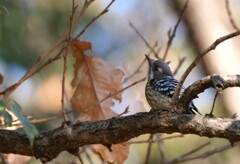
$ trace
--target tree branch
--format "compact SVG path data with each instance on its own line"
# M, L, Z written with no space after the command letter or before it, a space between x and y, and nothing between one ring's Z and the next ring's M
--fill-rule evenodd
M169 109L169 108L143 113L138 113L134 115L123 117L115 117L110 119L93 122L87 121L70 124L65 123L60 127L56 129L43 132L36 138L32 148L27 137L23 132L7 130L0 129L0 153L11 153L38 157L44 163L52 160L61 152L65 150L74 154L78 151L78 148L86 145L97 144L101 144L111 148L111 144L123 143L134 137L144 134L167 133L173 133L178 132L184 134L195 134L200 136L224 138L229 140L232 144L240 140L240 120L238 120L227 118L211 118L199 116L182 114L178 114L174 111L186 111L187 104L200 93L209 87L213 87L219 91L220 91L229 87L240 87L240 75L229 75L225 76L217 75L210 75L194 83L185 90L179 102L184 106L177 105L172 107L166 115L161 112Z
M170 133L179 132L183 134L194 134L209 137L213 137L226 138L232 143L240 141L240 121L238 120L222 118L208 118L200 116L171 114L163 115L160 109L156 111L146 112L124 117L108 119L94 122L87 121L69 125L65 124L57 129L41 133L35 140L33 148L32 149L26 135L18 131L0 130L0 152L5 153L12 153L33 156L40 159L43 162L48 162L55 158L60 152L65 150L71 152L72 152L82 146L93 144L103 144L110 148L112 144L122 143L140 135L150 133L150 134L159 133Z
M205 89L212 87L216 89L218 91L220 91L229 87L240 87L240 75L227 75L225 76L213 74L195 82L185 90L180 99L181 104L183 104L183 107L187 107L191 101L193 99L198 97L196 96L200 93L204 92Z
M219 38L213 42L210 46L201 52L200 53L194 60L184 73L180 79L173 96L172 98L173 104L176 104L179 99L180 90L181 90L183 83L189 74L196 65L197 67L197 65L203 57L205 55L209 52L213 50L221 43L227 40L240 35L240 31L235 31L237 32L234 32Z

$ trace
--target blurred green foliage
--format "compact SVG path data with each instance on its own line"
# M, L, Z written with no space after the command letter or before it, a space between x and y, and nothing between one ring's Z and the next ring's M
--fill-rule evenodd
M65 8L58 6L61 4L51 5L46 5L42 2L36 1L29 2L25 1L11 1L1 0L0 4L5 7L2 7L2 11L7 10L6 12L1 12L0 17L0 54L1 58L7 62L11 62L16 61L20 64L27 68L29 68L36 60L38 56L39 56L51 47L51 46L66 30L69 24L69 15L68 13L70 9L67 4ZM47 1L44 2L47 3Z

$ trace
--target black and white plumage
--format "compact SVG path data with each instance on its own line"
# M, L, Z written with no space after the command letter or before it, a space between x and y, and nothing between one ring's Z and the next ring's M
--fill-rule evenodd
M153 109L157 109L164 108L166 105L167 102L169 104L173 95L175 90L178 83L178 80L174 78L170 68L167 63L166 63L160 59L155 61L146 55L149 65L148 80L145 91L146 97L149 104L152 108ZM195 112L199 113L198 110L195 105L191 102L188 109L187 113L191 114L195 114ZM180 96L183 91L184 91L184 87L182 87L181 89Z

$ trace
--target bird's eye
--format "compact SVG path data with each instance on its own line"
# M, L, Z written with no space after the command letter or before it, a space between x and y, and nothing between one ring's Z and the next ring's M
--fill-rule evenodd
M159 72L162 72L163 70L160 66L158 69Z

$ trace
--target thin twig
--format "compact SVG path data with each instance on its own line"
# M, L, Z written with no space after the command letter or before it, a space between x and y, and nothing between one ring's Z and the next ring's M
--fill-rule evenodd
M145 77L141 79L136 81L135 82L131 84L126 87L124 87L124 88L113 93L111 93L103 99L87 108L85 110L84 109L82 113L86 113L90 110L95 108L95 107L99 105L106 100L118 94L131 87L137 84L146 80L146 77Z
M127 106L124 111L117 116L117 117L121 117L123 115L128 113L129 111L129 106Z
M7 97L24 82L28 79L35 75L37 73L42 69L55 60L51 60L50 58L47 65L45 62L44 66L40 66L51 54L65 42L66 42L66 38L67 38L69 33L69 29L67 29L65 33L52 47L52 48L42 55L40 56L36 62L22 78L14 84L10 86L4 90L0 92L0 95L3 94ZM79 21L82 16L90 5L94 0L87 0L89 1L85 1L84 5L77 19L72 24L72 29L74 28ZM58 54L52 59L60 59ZM95 18L94 22L96 20ZM63 50L62 48L61 52ZM77 6L76 7L77 9ZM50 61L52 62L49 62Z
M155 51L153 47L151 47L149 43L143 36L139 31L133 24L130 20L129 22L129 25L136 33L143 41L148 48L153 52L155 57L158 59L159 59L158 53Z
M138 144L147 143L151 143L149 142L153 143L157 142L161 140L161 141L175 138L184 137L184 135L182 134L178 134L180 135L176 135L165 137L158 139L154 139L148 140L150 139L146 140L134 141L130 141L123 143L126 144Z
M146 77L145 77L141 79L137 81L136 81L120 90L117 91L113 93L111 93L101 100L100 101L85 109L82 113L86 113L90 111L88 110L94 109L94 108L102 103L108 99L118 94L135 85L141 82L145 81ZM47 118L35 120L33 120L30 122L34 124L38 124L40 123L52 121L56 119L62 118L62 114L60 115L59 115ZM17 123L13 124L13 126L17 126L21 125L20 123ZM69 114L73 112L74 111L68 111L70 112L65 112L65 114Z
M227 40L240 35L240 31L235 31L237 32L234 32L219 38L214 42L207 48L201 52L200 53L191 64L184 73L180 79L173 96L172 99L172 103L175 104L176 104L179 98L180 91L182 87L183 83L189 74L195 66L199 63L203 56L207 54L209 52L213 50L221 43Z
M157 50L157 54L159 54L161 50L162 47L160 45Z
M165 61L170 47L172 44L172 42L176 34L177 29L181 21L183 15L188 5L189 0L186 0L186 2L181 12L178 20L175 26L174 27L173 31L171 31L171 28L168 32L168 36L169 38L166 49L165 50L163 57L164 62Z
M58 41L48 52L47 52L40 57L39 57L37 61L23 77L18 81L14 84L10 86L4 90L0 92L0 95L3 94L7 97L9 95L16 89L24 82L31 77L41 70L43 68L49 64L44 64L44 66L40 66L39 68L39 66L46 58L50 56L50 54L54 52L63 42L63 40ZM61 53L63 52L61 51L60 51Z
M194 149L187 153L182 155L181 157L186 157L192 154L197 152L198 151L211 144L211 142L209 141L205 143Z
M78 158L80 163L83 164L84 164L83 160L82 159L80 153L76 153L76 155Z
M134 72L129 76L124 79L123 83L127 83L126 82L130 80L128 79L130 79L136 75L136 74L140 73L140 70L142 66L143 66L146 61L146 58L143 59L143 60Z
M93 164L93 159L92 161L91 157L87 151L88 150L84 151L85 154L89 162L89 164Z
M62 53L63 55L64 49L66 47L63 47L57 54L55 57L51 58L45 63L39 67L33 70L31 69L30 68L31 72L32 73L26 73L19 81L14 84L10 86L6 89L4 91L0 92L0 95L3 94L7 97L10 94L17 88L26 80L33 76L40 71L45 67L49 65L51 63L61 58Z
M111 1L101 13L91 19L91 20L83 29L75 38L76 40L78 38L90 27L92 23L96 21L97 19L103 15L108 12L109 7L115 2L115 0L111 0Z
M94 0L85 0L84 4L77 18L76 17L76 22L75 20L73 26L75 26L78 21L79 23L79 21L82 17L83 15Z
M131 75L124 79L123 83L125 83L130 79L136 75L136 74L140 72L140 70L146 61L146 57L144 57L144 59L136 69ZM152 47L153 50L156 46L157 48L158 43L156 40L154 44ZM147 54L150 55L152 52L151 48Z
M186 157L197 152L207 146L210 145L211 142L209 141L192 150L182 155L181 156L174 159L165 163L170 164L176 163L185 159L185 157Z
M216 100L217 97L219 93L219 91L217 91L214 97L213 104L211 110L212 111L208 114L211 116L213 116L213 112Z
M160 158L160 163L164 163L166 161L165 152L164 154L163 140L161 140L161 133L160 135L159 133L155 135L158 140L159 138L159 141L157 141L159 149L161 160Z
M235 22L232 16L229 3L229 0L225 0L225 4L226 8L230 23L231 23L232 27L236 30L240 30L240 29Z
M175 76L178 72L182 65L185 61L186 57L183 57L179 59L178 65L173 74Z
M65 104L64 100L65 100L64 96L65 90L65 79L67 68L67 57L70 44L71 38L72 28L74 15L77 8L77 6L75 6L75 0L72 0L72 12L70 16L69 30L66 48L65 53L63 56L63 68L62 83L62 87L61 100L62 114L64 121L67 121L67 115L64 113L66 113L65 108Z
M149 162L151 152L152 144L150 141L148 144L147 154L146 155L145 164L148 164ZM154 134L151 134L149 138L149 141L153 139Z
M185 159L180 159L176 162L175 163L183 162L187 161L194 160L202 158L206 158L210 156L221 152L231 148L234 147L230 144L226 144L226 145L219 147L203 153L203 154L198 155L194 157L184 158ZM238 142L233 145L235 146L240 144L240 142Z

